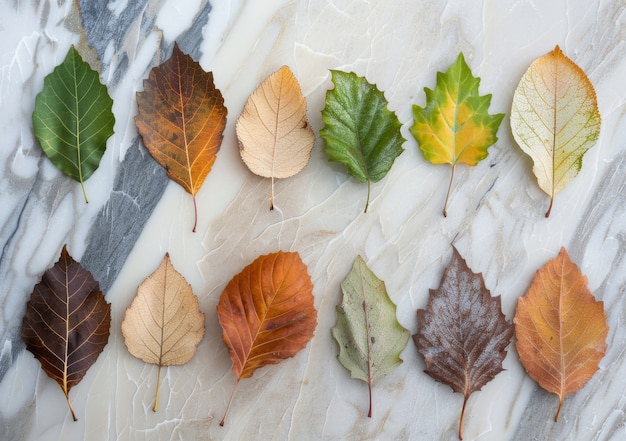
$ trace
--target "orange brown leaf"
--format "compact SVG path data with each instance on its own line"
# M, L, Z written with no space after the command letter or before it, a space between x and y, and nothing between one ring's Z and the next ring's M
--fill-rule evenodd
M243 378L251 377L256 369L271 364L275 364L298 353L311 340L317 321L317 312L314 306L312 293L313 287L306 265L302 262L298 253L280 251L275 253L261 256L245 268L228 283L221 296L217 308L219 322L223 330L222 338L228 348L233 365L232 369L237 377L237 384Z
M155 160L166 169L168 176L193 196L195 215L194 232L197 224L196 195L214 163L223 138L227 112L221 93L214 85L212 72L204 72L201 66L190 57L182 52L175 43L172 55L166 62L152 69L148 79L144 81L144 92L137 93L138 114L135 118L136 125L146 147Z
M95 362L108 341L111 317L111 309L93 276L71 257L64 245L59 261L44 273L40 282L36 285L26 306L26 312L22 326L21 335L27 349L40 361L42 368L48 376L56 381L64 392L73 420L77 420L69 398L70 389L80 382L88 370Z
M565 249L561 248L559 255L538 270L526 294L519 299L514 321L517 341L516 346L521 362L527 372L542 388L559 396L560 403L555 416L556 422L565 396L582 388L598 369L598 364L605 354L607 346L606 341L608 327L602 301L596 301L587 286L587 279L570 259Z

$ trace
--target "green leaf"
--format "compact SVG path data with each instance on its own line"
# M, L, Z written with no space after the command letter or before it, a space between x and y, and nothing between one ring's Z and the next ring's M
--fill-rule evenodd
M424 88L426 99L426 107L413 105L414 124L410 129L426 159L433 164L452 164L452 172L443 212L447 217L447 204L453 180L455 167L459 162L474 166L488 155L487 149L498 140L496 135L504 114L489 115L488 110L491 100L491 94L479 96L480 79L473 76L461 52L457 59L445 73L438 72L435 90Z
M331 330L333 336L339 345L338 361L351 373L351 377L362 380L368 384L370 402L368 416L372 415L372 387L374 381L386 375L403 362L399 356L407 344L410 332L399 324L396 318L396 306L389 297L384 284L367 266L359 255L355 261L352 269L341 285L343 296L342 303L337 306L337 323Z
M322 118L325 125L320 131L320 135L327 143L326 149L331 161L341 162L347 167L349 174L360 181L368 183L368 194L365 210L367 212L370 194L370 183L379 181L388 173L396 157L403 152L402 144L406 141L400 133L401 124L396 115L387 108L387 102L382 92L364 78L352 73L331 70L334 89L327 91L325 107L322 111Z
M112 100L108 94L106 86L100 83L99 76L81 57L72 45L65 59L52 73L45 77L43 90L37 95L33 117L34 133L42 148L53 164L66 175L81 183L86 203L88 201L83 182L90 177L97 168L104 153L107 139L113 134L114 116L112 112Z

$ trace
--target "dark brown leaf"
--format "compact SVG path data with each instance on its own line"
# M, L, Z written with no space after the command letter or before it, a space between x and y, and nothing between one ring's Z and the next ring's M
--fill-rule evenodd
M439 288L431 291L427 310L417 310L418 326L417 332L413 337L418 350L425 358L426 367L425 372L436 380L448 385L456 392L463 393L464 401L459 427L459 438L462 439L462 428L464 412L468 398L472 392L479 390L502 370L502 362L506 354L505 349L509 343L514 331L513 325L507 322L501 310L500 296L492 297L486 288L481 274L473 273L454 247L452 261L445 271Z
M68 396L70 389L81 381L89 367L93 365L108 341L110 324L110 307L93 276L71 257L64 246L59 261L43 274L41 282L36 285L26 306L26 312L22 326L21 335L28 349L40 362L43 370L59 384L64 393L73 418L77 420Z

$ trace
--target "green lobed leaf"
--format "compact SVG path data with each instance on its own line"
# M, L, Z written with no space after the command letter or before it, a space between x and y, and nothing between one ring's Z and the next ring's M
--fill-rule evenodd
M325 126L320 130L320 136L326 140L326 149L331 161L343 163L348 168L348 173L360 181L368 183L368 195L365 212L369 203L370 183L379 181L388 173L394 161L403 151L402 145L405 141L400 132L401 124L396 115L388 109L384 94L364 78L352 73L331 70L334 89L327 91L325 105L321 115Z
M100 83L99 76L81 57L77 50L72 46L63 62L54 69L52 73L45 77L43 90L37 95L33 117L34 133L44 152L55 166L69 177L81 183L86 202L88 201L83 182L88 179L98 167L105 150L107 139L112 135L115 120L112 110L113 101L108 94L106 86Z
M455 167L459 162L474 166L489 155L487 149L498 140L496 135L504 114L489 115L488 110L491 100L491 94L479 96L480 79L473 76L461 52L456 60L445 73L438 72L435 90L424 88L426 99L426 107L413 105L414 124L410 129L426 159L433 164L452 164L451 188ZM448 195L444 207L444 216L448 214L446 210Z
M384 284L367 266L363 259L358 255L351 270L341 285L343 296L342 303L337 306L337 323L331 330L332 334L339 346L338 360L351 373L351 377L368 383L370 402L368 417L372 412L372 386L374 381L384 376L401 364L400 354L406 346L409 338L410 332L399 324L396 317L396 306L389 297Z

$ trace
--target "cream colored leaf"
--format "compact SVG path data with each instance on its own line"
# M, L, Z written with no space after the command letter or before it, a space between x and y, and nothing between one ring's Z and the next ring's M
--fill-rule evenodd
M274 193L274 179L291 177L303 169L309 160L314 142L315 136L307 121L306 110L306 101L301 92L299 84L288 66L283 66L280 70L269 76L249 98L237 122L236 130L240 145L240 153L244 162L252 172L262 177L271 178L271 190L270 209L273 209Z
M167 253L158 269L139 286L137 295L127 310L121 327L127 348L132 355L147 363L158 365L158 372L156 396L153 410L157 411L160 379L161 366L181 365L186 363L195 355L197 347L205 333L204 314L199 311L198 299L193 293L191 287L184 278L173 266Z
M554 50L534 61L522 78L514 94L511 116L511 127L515 139L523 151L533 159L534 164L533 171L537 178L540 188L552 198L546 216L550 214L555 195L565 187L579 172L582 166L582 159L587 150L595 144L600 132L601 119L593 86L583 71L556 46Z

